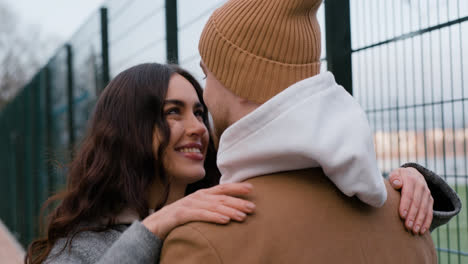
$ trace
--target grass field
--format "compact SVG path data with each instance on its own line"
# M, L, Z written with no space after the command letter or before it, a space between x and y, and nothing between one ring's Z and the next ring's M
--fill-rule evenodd
M433 241L436 247L439 248L438 253L439 263L464 264L468 264L468 235L467 194L468 185L459 185L451 187L457 192L462 201L462 209L459 215L453 219L446 225L439 228L432 232ZM464 254L459 254L455 251L462 252ZM448 249L451 252L443 252Z

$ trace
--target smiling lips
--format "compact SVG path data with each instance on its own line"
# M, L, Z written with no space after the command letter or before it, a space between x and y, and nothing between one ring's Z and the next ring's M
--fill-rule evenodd
M196 148L183 148L177 151L180 151L178 152L189 153L201 153L200 149Z
M192 160L198 161L202 161L204 159L204 155L202 152L202 148L203 150L202 144L198 143L192 143L176 148L175 150L180 153L185 157Z

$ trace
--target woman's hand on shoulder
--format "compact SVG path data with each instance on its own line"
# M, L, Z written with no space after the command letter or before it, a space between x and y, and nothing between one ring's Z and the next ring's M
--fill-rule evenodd
M201 189L170 204L165 206L156 212L145 218L142 222L147 228L161 239L164 239L171 230L180 225L194 221L200 221L221 224L226 224L233 220L238 221L242 221L246 218L248 214L253 212L255 208L255 204L249 201L235 197L237 196L246 195L252 192L252 185L249 183L231 183L218 185L207 189Z
M394 189L401 189L401 197L399 209L400 217L405 220L404 224L407 229L415 234L424 234L429 228L432 222L433 216L433 208L434 200L429 189L426 181L423 175L413 168L409 167L407 168L398 168L390 173L389 181Z

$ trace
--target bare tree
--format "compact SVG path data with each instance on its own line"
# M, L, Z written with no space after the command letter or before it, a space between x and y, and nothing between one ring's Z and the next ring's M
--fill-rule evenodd
M0 0L0 108L18 92L30 79L34 73L38 71L48 55L46 50L50 50L53 42L50 38L44 36L41 32L38 27L21 25L17 16L7 4L5 1Z

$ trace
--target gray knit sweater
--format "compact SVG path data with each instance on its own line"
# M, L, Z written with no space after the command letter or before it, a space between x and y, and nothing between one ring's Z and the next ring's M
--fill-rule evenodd
M73 264L84 263L97 263L101 264L120 263L158 263L162 241L152 233L138 221L134 221L129 228L128 225L117 225L112 228L102 232L95 232L87 231L80 233L72 240L71 247L62 251L66 242L65 238L58 240L45 263L49 264L62 263L69 263ZM407 163L402 167L414 167L425 177L434 199L434 216L432 224L430 228L431 231L437 227L446 223L454 216L458 214L461 208L461 201L453 189L440 177L434 173L419 165L414 163Z
M127 225L117 225L112 228L102 232L97 232L85 231L77 234L72 241L71 248L64 248L67 239L63 238L57 241L47 259L44 263L48 264L63 263L77 264L80 263L97 263L101 264L120 263L124 264L129 263L158 263L159 254L163 242L138 221L136 221L128 227Z

